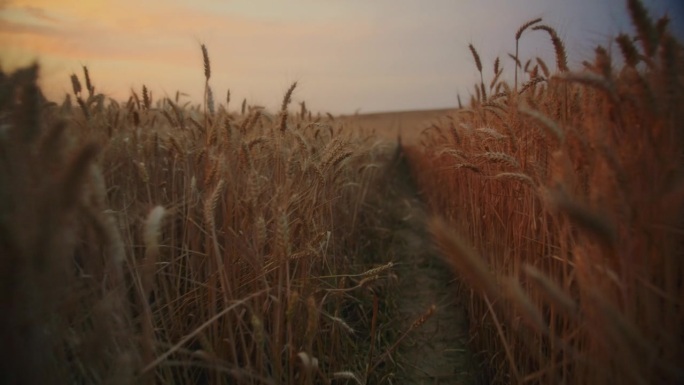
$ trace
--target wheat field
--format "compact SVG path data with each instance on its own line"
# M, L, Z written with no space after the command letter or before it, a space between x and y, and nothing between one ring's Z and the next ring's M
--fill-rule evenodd
M503 70L497 58L490 83L483 80L486 72L474 46L469 46L482 79L476 84L470 104L423 133L422 143L409 149L414 173L435 216L429 225L438 246L465 283L462 294L469 302L469 315L478 351L495 352L487 368L494 383L680 383L684 378L681 362L684 352L682 234L682 147L683 48L667 31L667 17L652 21L638 1L627 2L638 36L617 36L620 57L612 57L604 46L595 47L595 58L579 70L569 71L564 46L554 29L536 19L522 25L515 35L516 42L531 33L548 33L557 56L553 67L539 58L524 59L514 55L516 84L498 81Z
M71 77L71 91L62 102L46 101L38 85L39 65L0 74L0 318L0 382L10 384L535 384L684 384L684 130L684 49L668 30L668 17L652 19L638 0L626 4L637 34L616 36L614 52L600 46L582 68L569 68L564 46L555 29L534 18L515 31L515 52L485 68L474 45L466 47L479 74L468 103L452 110L343 117L308 110L305 103L293 107L296 82L284 92L281 109L274 112L214 92L209 48L201 44L205 93L202 101L188 101L181 96L156 98L145 85L121 102L97 92L87 67ZM518 43L530 34L547 35L556 61L519 57Z

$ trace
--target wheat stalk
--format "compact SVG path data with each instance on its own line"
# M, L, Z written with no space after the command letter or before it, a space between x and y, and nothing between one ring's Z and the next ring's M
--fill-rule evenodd
M149 93L147 88L144 84L142 87L143 105L147 111L148 110L149 110L151 106L151 101Z
M578 307L574 300L565 292L550 278L532 265L527 264L523 266L523 270L530 282L539 287L538 292L545 296L550 303L565 314L571 317L576 317L578 312Z
M225 182L225 179L220 179L216 184L209 195L207 200L205 200L203 213L205 222L209 228L214 229L215 227L215 212L222 194Z
M469 163L462 163L454 165L454 169L459 169L464 168L473 172L480 174L482 173L481 169L477 166L473 164Z
M516 46L515 49L515 56L508 54L514 61L516 65L515 76L515 89L517 92L518 82L518 68L521 68L519 57L519 41L522 35L529 27L542 21L542 18L536 18L525 23L518 29L515 35Z
M288 107L291 102L292 93L297 85L297 82L294 82L288 89L283 99L280 112L280 117L279 128L282 133L286 130L287 126L288 110L287 112Z
M627 7L632 21L637 31L639 40L641 41L644 52L648 57L652 57L655 52L657 44L655 30L651 19L647 10L639 0L627 0Z
M143 238L145 246L145 252L144 259L142 263L141 281L143 294L143 298L148 298L153 289L154 278L157 261L159 257L159 244L158 240L160 235L161 222L167 211L161 206L155 206L149 213L145 221Z
M618 103L619 99L613 82L604 76L590 72L578 73L566 72L554 76L554 78L562 81L580 83L592 87L604 92L610 99L612 103Z
M175 344L142 368L141 374L144 374L150 371L156 367L194 338L204 330L233 310L252 299L263 294L263 290L261 290L250 294L239 300L231 301L231 304L227 306L196 328L193 331L186 335Z
M79 80L76 74L72 74L70 78L71 78L72 87L74 95L78 98L80 97L81 90L82 90L80 81Z
M89 93L89 97L93 97L94 93L94 87L92 84L88 69L86 66L83 66L84 76L86 85L86 89L87 89Z
M566 50L562 41L559 37L555 29L545 25L539 25L532 28L534 30L541 30L546 31L549 35L552 41L556 55L556 63L558 68L560 72L564 72L568 71Z
M445 222L438 218L433 218L429 224L429 228L436 244L448 262L475 287L490 296L497 296L495 280L486 264L482 261L481 257L477 255L475 251L453 234L453 230L447 226Z
M538 57L537 56L536 61L537 63L541 69L543 74L544 74L544 77L549 78L550 74L550 72L547 65L546 65L545 61Z
M211 76L211 67L207 48L205 44L201 44L201 47L203 59L204 73L205 77L205 81L208 82Z
M366 385L366 382L362 380L360 376L355 373L351 371L341 371L333 373L333 377L336 379L349 379L353 380L359 385Z
M516 278L510 278L505 281L504 280L507 297L513 301L520 313L530 326L541 334L549 334L549 329L539 309L532 302L520 285L520 284Z
M550 133L558 140L562 142L565 137L563 130L559 127L557 123L548 117L544 115L540 112L536 110L531 109L522 105L518 106L518 111L526 115L531 117L543 125L544 128Z
M487 152L482 154L477 155L477 158L484 159L490 162L495 163L502 163L507 165L513 168L519 169L520 166L517 160L511 156L505 153L501 152Z
M482 100L485 101L487 100L487 96L484 84L483 74L482 69L483 69L481 60L479 55L477 51L473 45L469 43L469 48L472 54L477 68L479 73L480 73L481 80L480 85L479 84L480 90L477 92L481 92ZM477 86L476 89L477 91Z
M88 171L99 152L99 147L93 144L88 144L80 149L68 164L65 171L61 177L58 185L61 191L58 191L61 207L68 210L74 208L81 197L80 191L87 180Z
M506 136L493 129L489 127L483 127L475 130L475 132L487 135L497 140L501 140L506 138ZM488 106L482 105L486 108Z
M526 184L532 187L536 187L536 186L532 178L527 175L523 173L502 172L494 176L494 179L501 180L513 180L521 183Z
M631 67L635 67L638 63L640 59L640 56L632 40L628 35L624 34L619 34L615 40L618 44L626 64Z

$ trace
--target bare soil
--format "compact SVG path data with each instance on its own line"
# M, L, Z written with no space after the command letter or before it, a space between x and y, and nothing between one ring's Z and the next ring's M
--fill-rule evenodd
M456 282L448 267L436 252L426 231L426 209L410 176L410 172L403 153L399 152L398 159L394 159L392 188L394 192L393 203L399 220L394 222L395 256L397 262L398 292L396 299L396 319L399 330L406 331L434 304L435 310L431 317L421 326L409 332L397 349L396 360L396 384L475 384L479 383L473 355L468 347L468 322L464 308L456 299Z

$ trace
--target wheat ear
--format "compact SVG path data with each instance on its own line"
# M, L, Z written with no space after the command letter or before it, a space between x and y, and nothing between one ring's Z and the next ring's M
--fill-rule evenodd
M542 18L536 18L525 23L519 28L515 35L516 45L515 56L511 56L514 60L516 64L515 79L515 88L517 92L518 80L518 67L520 67L519 52L519 41L524 31L529 28L529 27L542 21Z

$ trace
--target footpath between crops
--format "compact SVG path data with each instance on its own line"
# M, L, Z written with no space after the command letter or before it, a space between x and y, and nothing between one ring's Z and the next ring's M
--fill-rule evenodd
M456 282L451 272L433 247L425 225L427 214L411 176L410 169L401 147L397 146L389 161L382 183L378 211L383 218L382 225L388 233L386 250L394 262L393 269L396 278L387 294L384 319L389 320L395 345L392 355L384 360L385 370L391 373L388 383L401 384L479 384L473 353L467 348L468 336L467 316L463 306L456 301Z

